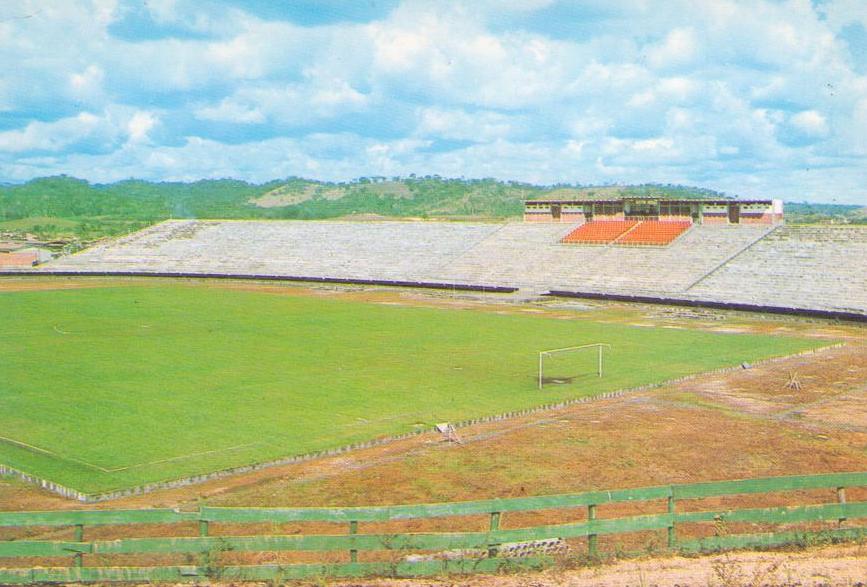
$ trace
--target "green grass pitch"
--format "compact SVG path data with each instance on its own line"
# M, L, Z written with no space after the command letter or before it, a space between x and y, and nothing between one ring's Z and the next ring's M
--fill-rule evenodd
M633 386L816 347L819 342L789 337L707 333L695 330L652 328L471 310L402 306L161 282L148 285L123 285L81 289L0 293L0 462L84 492L99 493L336 447L446 421L457 421ZM586 354L586 370L569 385L552 385L539 392L536 386L538 351L589 342L609 342L605 378L594 377L595 354Z

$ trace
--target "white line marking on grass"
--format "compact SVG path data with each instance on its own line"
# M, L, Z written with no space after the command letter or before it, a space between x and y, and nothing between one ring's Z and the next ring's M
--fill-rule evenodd
M356 417L356 421L348 422L340 426L343 428L361 426L391 421L407 417L412 418L421 418L430 415L426 412L407 412L379 418L366 419L360 417Z
M35 452L41 453L56 459L65 461L74 462L90 468L104 472L111 472L111 470L88 462L83 460L72 457L67 457L46 449L7 437L0 436L0 442L4 442Z
M5 442L24 449L43 454L59 460L73 462L104 473L114 473L147 466L191 458L208 454L231 451L258 445L267 444L262 442L256 442L219 449L204 451L163 459L120 467L110 468L103 467L78 458L64 456L48 449L42 448L25 442L2 436L0 436L0 442Z
M224 448L198 452L159 460L141 463L131 465L107 470L107 472L118 472L136 468L176 461L216 453L232 451L259 445L268 444L263 442L253 442L251 443Z
M65 331L58 328L59 327L55 325L54 327L53 325L53 330L58 333L61 334L65 335L72 334L71 332Z
M46 454L52 456L59 456L49 450L45 449L20 441L11 438L0 436L0 441L6 442L27 449Z

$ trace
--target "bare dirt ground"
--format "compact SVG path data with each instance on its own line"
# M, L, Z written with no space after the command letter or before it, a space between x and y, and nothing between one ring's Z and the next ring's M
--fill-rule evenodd
M433 433L339 456L273 468L195 485L85 507L8 477L0 477L0 510L154 507L194 508L198 505L271 506L355 505L445 501L546 494L766 476L867 470L867 327L850 324L743 314L589 302L504 303L469 296L362 288L306 287L240 282L212 283L192 282L190 286L254 289L279 295L335 296L372 302L476 308L482 311L544 313L574 320L593 320L708 330L793 334L846 342L846 346L721 374L708 374L675 385L459 430L463 444L448 443ZM596 568L552 571L536 575L407 582L353 582L345 585L512 585L749 585L851 585L867 581L864 546L852 546L793 553L743 553L710 558L631 560ZM752 507L833 501L833 491L696 501L683 508L713 509L721 505ZM0 280L0 290L92 286L119 282L31 279ZM505 515L503 528L580 519L583 512L550 512ZM468 529L467 520L401 522L400 531ZM663 503L599 507L599 517L663 511ZM625 545L641 549L658 542L659 537L640 536ZM849 501L867 500L867 490L848 490ZM151 526L149 535L167 535L176 529ZM104 528L90 536L108 538L121 529ZM283 532L318 531L306 526L279 529ZM359 532L383 531L385 527L370 524ZM703 536L707 530L695 528L684 533ZM623 546L601 539L601 548ZM801 390L786 385L795 379Z
M368 580L300 582L296 585L343 587L659 587L663 586L684 587L859 587L867 585L867 547L863 545L847 545L812 549L804 552L742 552L700 557L677 557L636 559L576 569L558 568L530 574L458 576L424 579L372 579ZM245 583L251 587L263 586L272 587L272 583ZM233 584L216 582L209 584L227 586ZM179 584L174 587L186 587L190 584Z
M808 552L744 552L705 557L679 557L638 559L579 569L556 569L531 575L506 575L434 580L384 580L364 582L334 582L332 587L455 587L650 587L655 586L726 587L781 586L850 587L867 584L867 546L857 545L814 549Z

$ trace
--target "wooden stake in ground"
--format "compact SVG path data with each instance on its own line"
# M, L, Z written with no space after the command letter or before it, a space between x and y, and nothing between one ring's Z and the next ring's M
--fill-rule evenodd
M797 391L802 391L802 386L799 379L797 372L790 372L788 381L785 385L786 388L791 389Z
M436 425L436 429L444 436L446 440L450 442L454 442L458 444L462 444L462 441L459 436L454 426L450 423L442 423Z

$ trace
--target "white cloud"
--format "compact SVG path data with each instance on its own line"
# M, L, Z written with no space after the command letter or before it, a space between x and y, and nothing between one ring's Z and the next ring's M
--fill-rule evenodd
M791 117L790 121L793 126L805 135L812 137L826 137L829 131L826 118L820 113L814 110L807 110L798 113Z
M90 113L85 112L76 116L62 119L51 123L39 122L31 122L23 129L0 132L0 151L16 153L31 151L59 151L87 139L100 135L107 139L111 138L114 133L112 126L105 120Z
M89 64L83 71L71 74L69 78L70 93L74 98L88 102L96 100L102 97L103 93L103 83L105 76L103 68L95 64Z
M867 12L864 5L863 0L829 0L819 6L819 11L825 16L830 27L836 32L848 25L854 23L858 23L867 29Z
M678 28L671 31L662 42L647 49L648 61L653 68L660 69L681 66L691 63L698 56L699 44L695 32L689 28Z
M37 152L60 152L73 147L102 151L121 146L125 141L142 142L148 140L148 134L158 122L158 117L153 113L133 110L126 108L110 108L102 113L82 112L75 116L63 118L50 122L33 121L22 129L0 132L0 152L14 153Z
M557 98L557 94L568 81L567 70L574 60L569 44L522 32L508 32L498 35L486 31L479 22L472 19L464 5L438 11L435 4L411 4L397 10L388 20L368 26L368 31L373 48L373 74L382 78L389 88L403 86L429 96L431 100L449 103L462 103L485 107L514 109L543 104Z
M148 140L150 131L158 124L159 120L155 113L139 111L134 113L127 123L126 126L130 141L135 142L144 142Z
M862 0L829 0L814 7L808 0L623 1L586 0L586 20L550 0L528 2L403 0L393 12L369 22L305 26L252 14L243 6L181 0L153 0L144 5L106 0L25 0L11 11L31 18L0 21L0 61L15 64L0 78L0 111L8 122L0 134L0 180L61 171L96 178L138 176L173 178L228 175L260 179L297 174L328 178L404 173L503 177L536 181L686 181L739 192L777 196L797 176L811 192L864 195L867 150L867 77L854 70L848 46L838 34L848 25L867 21ZM115 25L144 11L165 30L192 33L159 38L116 33ZM214 121L247 125L228 145L216 140L230 130ZM798 170L822 168L827 187ZM539 20L540 9L558 21Z
M171 23L178 21L178 4L177 0L149 0L143 5L156 23Z
M701 87L700 82L684 77L670 77L659 79L651 88L643 90L631 96L627 102L628 107L641 108L657 104L670 105L687 102L698 93Z
M196 117L205 120L218 121L245 124L257 124L266 122L266 116L258 107L249 102L245 103L235 98L225 98L216 105L199 107L195 112Z
M457 140L482 141L488 141L508 136L513 130L513 125L516 121L511 117L501 113L486 111L469 112L455 109L449 110L434 107L420 109L418 116L419 121L416 133L420 136L426 136Z
M214 105L201 105L195 111L195 116L203 120L220 121L247 124L258 124L270 121L288 125L307 124L317 120L326 119L365 109L369 103L371 98L352 87L346 80L332 78L330 79L312 79L307 84L266 85L243 88Z
M847 144L851 146L851 152L863 156L867 156L867 97L858 103L853 113L851 124L847 131Z

